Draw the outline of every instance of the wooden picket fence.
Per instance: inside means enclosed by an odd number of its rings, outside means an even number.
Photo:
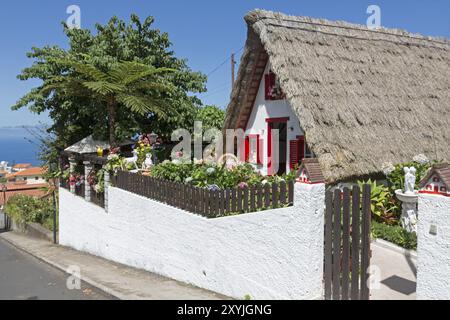
[[[368,283],[371,252],[370,247],[371,187],[365,184],[361,193],[359,186],[354,186],[352,190],[345,188],[342,193],[339,189],[326,192],[325,236],[324,279],[326,300],[368,300],[370,293]]]
[[[262,186],[247,188],[234,188],[215,191],[204,188],[200,188],[181,183],[158,179],[140,174],[119,171],[112,181],[115,187],[179,208],[208,218],[215,218],[237,214],[255,212],[263,210],[285,207],[293,205],[294,191],[294,181],[268,184]]]

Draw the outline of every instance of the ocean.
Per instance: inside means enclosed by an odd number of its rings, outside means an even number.
[[[41,165],[37,155],[39,148],[39,143],[25,128],[19,127],[12,128],[0,128],[0,161],[7,161],[11,165],[15,163],[30,163],[35,166]],[[30,139],[33,143],[29,141]]]

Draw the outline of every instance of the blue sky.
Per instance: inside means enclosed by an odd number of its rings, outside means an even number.
[[[17,73],[32,62],[24,56],[31,47],[50,44],[66,47],[67,43],[61,28],[61,22],[67,20],[66,8],[70,5],[75,4],[81,6],[82,28],[92,28],[96,22],[106,23],[113,14],[127,20],[132,12],[142,17],[152,14],[156,19],[155,27],[169,33],[176,56],[188,59],[189,66],[194,70],[208,74],[228,58],[232,52],[237,51],[244,45],[246,36],[246,26],[242,17],[251,9],[260,8],[284,12],[288,14],[327,18],[333,20],[343,20],[364,25],[368,16],[366,10],[369,4],[379,5],[381,9],[381,24],[386,27],[394,27],[428,35],[450,37],[450,0],[419,1],[409,0],[386,1],[372,0],[347,0],[337,1],[313,0],[309,1],[301,0],[230,0],[224,1],[202,0],[170,0],[160,1],[146,0],[107,0],[86,1],[45,0],[35,1],[16,0],[14,1],[2,1],[0,11],[0,38],[1,48],[0,71],[0,126],[32,125],[41,121],[49,123],[47,115],[37,116],[25,110],[13,112],[9,109],[21,96],[38,83],[34,81],[26,83],[16,80]],[[208,84],[209,92],[200,96],[206,104],[215,104],[221,107],[226,107],[231,89],[231,79],[230,62],[228,61],[211,75]]]

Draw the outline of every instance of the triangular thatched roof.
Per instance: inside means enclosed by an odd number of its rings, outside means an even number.
[[[226,128],[244,127],[251,108],[256,83],[261,79],[263,68],[268,59],[281,84],[282,89],[298,117],[312,151],[317,155],[327,182],[331,183],[353,177],[378,173],[385,162],[399,163],[412,160],[415,155],[422,153],[433,159],[450,161],[450,41],[414,35],[398,30],[385,29],[371,30],[364,26],[302,17],[295,17],[256,9],[244,17],[248,25],[248,37],[245,49],[227,113]]]
[[[105,150],[110,150],[110,144],[105,141],[95,140],[93,135],[91,135],[81,140],[69,147],[63,151],[76,154],[85,154],[96,153],[99,147]],[[120,146],[124,146],[133,144],[132,140],[126,140],[118,144]]]

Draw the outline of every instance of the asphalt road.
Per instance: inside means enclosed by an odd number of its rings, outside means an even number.
[[[66,287],[66,283],[68,275],[23,252],[18,250],[0,238],[0,300],[107,300],[112,298],[98,290],[84,283],[81,286],[81,290],[70,290]]]

